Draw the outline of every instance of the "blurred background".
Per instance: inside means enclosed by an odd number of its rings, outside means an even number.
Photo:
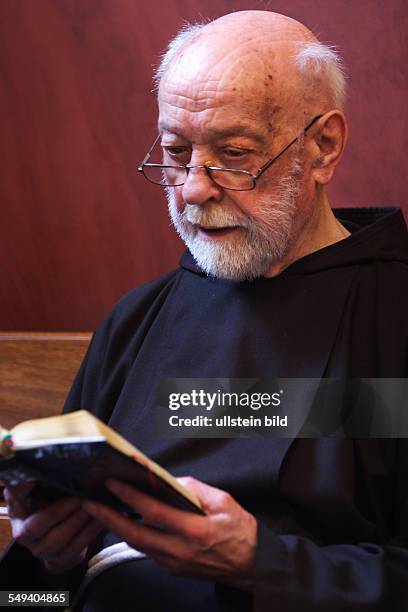
[[[407,101],[408,13],[405,0],[264,0],[260,1],[218,0],[0,0],[0,268],[0,329],[4,331],[74,331],[93,330],[123,293],[177,265],[182,246],[169,225],[163,191],[141,178],[135,170],[154,138],[156,111],[151,82],[152,71],[167,43],[185,21],[194,22],[247,8],[282,12],[305,23],[324,42],[336,44],[343,54],[349,77],[349,98],[347,110],[350,126],[350,143],[329,193],[332,206],[400,205],[408,218],[406,169],[408,160]]]

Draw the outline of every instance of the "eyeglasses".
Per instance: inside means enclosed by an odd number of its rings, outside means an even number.
[[[154,148],[162,135],[159,134],[138,168],[147,180],[155,184],[168,187],[175,187],[183,185],[186,182],[190,169],[204,169],[212,180],[219,186],[225,189],[237,191],[247,191],[255,188],[256,182],[263,173],[274,163],[316,123],[323,115],[317,115],[300,133],[274,157],[261,166],[255,174],[251,174],[249,171],[213,166],[210,161],[207,165],[172,165],[148,163]]]

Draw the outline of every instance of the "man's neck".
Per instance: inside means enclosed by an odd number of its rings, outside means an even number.
[[[298,235],[296,239],[283,260],[272,264],[264,276],[268,278],[273,277],[278,275],[291,264],[307,255],[346,238],[351,234],[335,217],[329,203],[326,193],[323,189],[316,203],[313,213],[298,231]]]

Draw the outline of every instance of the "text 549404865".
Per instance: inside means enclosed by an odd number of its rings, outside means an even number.
[[[11,607],[16,606],[42,606],[58,606],[65,607],[69,605],[69,591],[0,591],[0,606],[7,606]]]

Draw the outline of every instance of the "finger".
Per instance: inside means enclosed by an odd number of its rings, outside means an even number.
[[[88,517],[88,521],[83,528],[73,539],[71,544],[71,548],[75,551],[80,552],[83,548],[88,547],[91,542],[96,538],[103,529],[103,526],[97,521]]]
[[[98,521],[115,533],[130,545],[135,548],[153,557],[157,554],[171,555],[180,544],[180,540],[176,535],[139,523],[133,519],[129,519],[106,505],[95,502],[85,501],[83,504],[84,509]]]
[[[198,498],[202,505],[203,510],[211,514],[220,510],[233,498],[225,491],[209,485],[189,476],[185,477],[179,477],[175,479]]]
[[[138,490],[136,488],[121,481],[110,479],[106,482],[107,488],[123,501],[136,510],[143,518],[146,524],[163,527],[171,532],[176,532],[184,534],[188,534],[191,521],[196,524],[197,520],[203,519],[206,517],[201,517],[193,513],[178,509]]]
[[[81,530],[75,535],[67,546],[61,547],[61,549],[42,557],[49,571],[56,572],[70,565],[73,565],[81,561],[89,545],[102,530],[101,524],[88,517],[88,520]]]
[[[71,542],[89,521],[89,516],[81,509],[74,511],[65,519],[56,525],[52,527],[41,537],[31,543],[31,550],[34,555],[40,557],[45,557],[70,546]]]
[[[36,541],[43,537],[56,525],[57,525],[67,518],[69,515],[80,507],[81,501],[77,498],[64,498],[33,514],[24,520],[20,521],[12,522],[13,530],[13,537],[20,543],[28,547]]]
[[[7,504],[10,517],[14,518],[25,518],[32,512],[32,500],[30,493],[35,486],[35,482],[24,482],[19,485],[6,487],[4,490],[4,498]]]
[[[15,485],[7,485],[4,490],[6,493],[6,491],[10,494],[16,497],[23,497],[27,496],[30,492],[35,487],[36,483],[35,481],[25,481]]]

